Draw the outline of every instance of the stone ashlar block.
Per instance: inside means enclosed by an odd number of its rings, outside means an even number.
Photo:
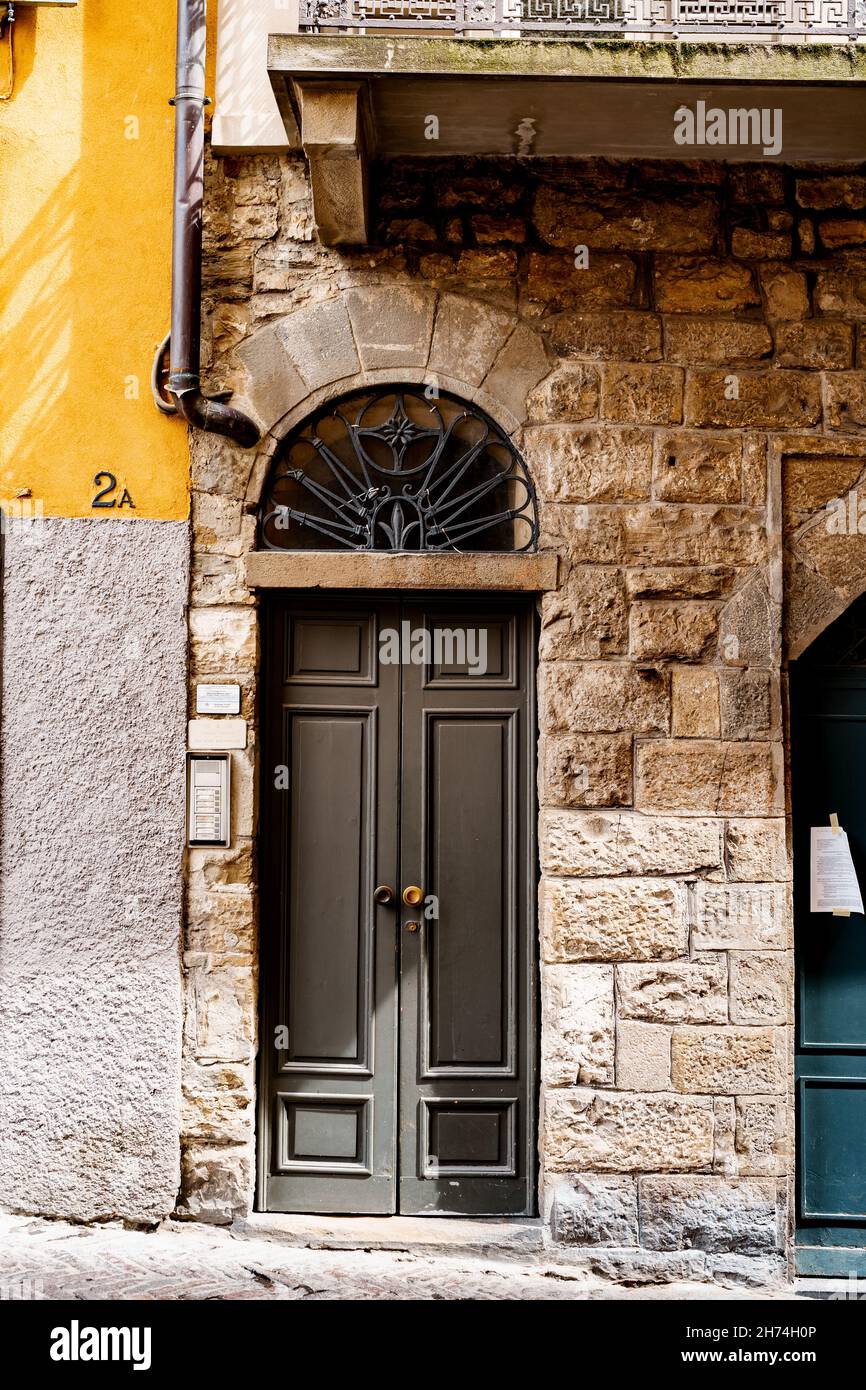
[[[543,804],[585,807],[631,805],[633,798],[632,758],[632,740],[630,735],[600,733],[546,739],[544,747],[542,766],[541,793]]]
[[[821,313],[844,314],[847,318],[859,320],[866,318],[866,269],[855,267],[848,269],[828,268],[817,272],[815,291],[815,309]]]
[[[774,819],[747,818],[730,820],[727,824],[725,838],[725,861],[729,879],[747,882],[758,882],[762,880],[784,882],[790,877],[786,843],[786,828],[784,819],[779,817]]]
[[[612,965],[594,964],[556,964],[544,966],[542,974],[543,1025],[542,1030],[542,1081],[546,1086],[612,1085],[614,1078],[614,981]]]
[[[584,308],[597,311],[604,308],[623,308],[628,306],[633,296],[636,277],[636,263],[630,256],[610,254],[593,250],[585,266],[576,267],[574,255],[529,253],[526,281],[526,296],[534,303],[544,304],[547,312]]]
[[[695,887],[692,946],[697,951],[733,950],[784,950],[788,944],[788,923],[789,891],[787,885],[771,882],[717,884],[700,881]]]
[[[718,606],[712,602],[692,601],[675,601],[671,603],[658,601],[633,603],[630,614],[631,646],[632,655],[639,660],[667,659],[695,661],[714,652],[718,634]]]
[[[504,310],[469,297],[455,294],[443,294],[439,302],[428,363],[429,372],[464,381],[473,386],[480,386],[496,357],[512,331],[514,324],[513,316]]]
[[[713,244],[718,221],[718,205],[714,198],[686,195],[675,200],[644,198],[622,194],[601,194],[590,202],[583,202],[570,191],[546,185],[538,189],[533,210],[533,220],[540,237],[550,245],[570,250],[577,245],[609,250],[632,251],[692,251],[709,250]]]
[[[192,669],[198,676],[215,673],[230,674],[255,670],[257,661],[257,629],[255,612],[247,607],[213,608],[190,609],[190,645]]]
[[[866,372],[859,370],[835,373],[826,377],[826,421],[829,429],[840,431],[861,431],[866,423]]]
[[[735,1100],[735,1153],[739,1171],[754,1174],[783,1175],[787,1172],[790,1144],[788,1135],[785,1102],[774,1096],[741,1096]]]
[[[741,320],[672,314],[664,320],[665,360],[689,366],[734,366],[751,364],[772,354],[773,340],[766,325],[756,320]]]
[[[399,286],[388,285],[354,289],[347,292],[345,298],[354,337],[363,370],[426,366],[429,354],[436,298],[432,293]]]
[[[686,955],[688,936],[688,907],[686,886],[678,881],[659,879],[570,879],[545,879],[543,898],[543,957],[550,962],[585,961],[637,961],[675,959]]]
[[[721,656],[728,664],[740,666],[774,666],[778,660],[780,645],[780,615],[778,606],[771,601],[762,575],[757,574],[734,593],[723,609],[719,620]]]
[[[552,1210],[552,1228],[554,1239],[563,1244],[578,1246],[598,1245],[620,1247],[638,1244],[638,1217],[636,1184],[634,1178],[595,1174],[583,1174],[556,1187]]]
[[[628,646],[627,609],[621,572],[607,567],[580,566],[573,569],[568,581],[563,588],[545,594],[542,601],[542,622],[539,653],[542,660],[575,660],[621,654]]]
[[[683,390],[683,369],[675,366],[617,363],[605,366],[603,377],[602,414],[607,420],[629,424],[660,425],[674,424],[682,420]]]
[[[705,815],[754,813],[766,815],[782,809],[783,785],[782,751],[780,745],[687,739],[639,741],[635,751],[635,805],[643,811],[688,812]]]
[[[559,366],[534,389],[527,402],[528,416],[531,421],[541,423],[556,423],[579,422],[592,419],[597,415],[599,400],[599,374],[597,368],[587,363],[564,363]]]
[[[829,585],[839,599],[849,603],[859,596],[863,589],[862,579],[866,562],[866,535],[852,532],[835,532],[828,529],[826,516],[819,516],[814,524],[797,536],[795,549],[825,585]],[[835,618],[831,596],[826,594],[828,600],[827,611]],[[792,625],[793,634],[803,631],[801,617],[801,626]],[[818,597],[824,598],[819,584]]]
[[[690,373],[686,384],[685,419],[690,426],[740,428],[783,428],[789,426],[811,426],[820,422],[822,410],[820,380],[808,372],[778,370],[773,372],[743,373],[736,378],[736,395],[728,373],[717,371]]]
[[[817,370],[841,370],[851,366],[853,357],[853,328],[851,324],[831,319],[816,319],[797,322],[777,324],[776,333],[776,360],[781,367]]]
[[[656,440],[653,473],[653,494],[658,500],[693,503],[740,503],[742,496],[742,441],[739,436],[715,435],[699,432],[678,431],[659,435]]]
[[[773,1028],[718,1028],[683,1026],[674,1028],[671,1047],[671,1063],[673,1086],[678,1091],[713,1095],[780,1094],[784,1086],[784,1069],[780,1030]]]
[[[350,324],[347,305],[344,299],[334,299],[303,308],[281,320],[277,327],[277,334],[294,368],[311,391],[360,372],[360,362]]]
[[[787,952],[734,952],[730,952],[730,1000],[732,1021],[743,1024],[784,1024],[792,1022],[794,987],[790,956]]]
[[[601,1092],[579,1087],[572,1091],[552,1091],[544,1097],[544,1150],[549,1171],[583,1170],[620,1173],[655,1171],[662,1153],[671,1172],[708,1170],[713,1158],[713,1110],[711,1097]]]
[[[646,815],[628,811],[607,813],[583,811],[544,810],[541,817],[541,853],[544,870],[552,874],[597,877],[700,874],[718,871],[722,865],[722,821],[710,819]]]
[[[731,251],[733,256],[746,260],[758,260],[782,258],[791,255],[792,239],[791,234],[780,231],[758,231],[745,227],[734,228],[731,241]]]
[[[641,1243],[649,1248],[670,1251],[695,1248],[714,1253],[735,1252],[746,1255],[760,1255],[781,1249],[780,1201],[776,1183],[769,1179],[752,1178],[732,1180],[714,1176],[690,1175],[641,1177],[638,1181]]]
[[[679,963],[625,964],[617,966],[617,990],[618,1012],[621,1019],[635,1019],[650,1023],[726,1023],[728,1018],[728,972],[725,957]]]
[[[655,307],[664,313],[705,313],[738,312],[758,306],[760,299],[752,270],[739,262],[688,257],[660,258],[654,274]]]
[[[759,278],[764,301],[766,317],[771,321],[804,318],[809,314],[809,291],[805,273],[782,263],[760,266]]]
[[[252,1197],[252,1154],[249,1147],[236,1145],[209,1145],[196,1143],[188,1146],[182,1153],[181,1197],[178,1206],[179,1214],[184,1217],[211,1224],[230,1224],[234,1219],[247,1213],[250,1209]]]
[[[866,177],[855,174],[803,178],[798,179],[796,185],[796,201],[801,207],[819,211],[840,208],[855,210],[866,207]]]
[[[544,499],[562,502],[619,502],[649,497],[652,469],[652,437],[648,432],[627,428],[556,426],[531,426],[524,434],[524,452],[528,466]]]
[[[669,727],[670,707],[669,678],[665,672],[650,667],[639,669],[629,663],[573,663],[556,662],[545,664],[542,670],[542,723],[547,732],[623,732],[666,733]]]
[[[727,739],[745,739],[758,740],[771,738],[777,725],[778,700],[769,671],[748,669],[733,669],[720,672],[722,736]]]
[[[660,1024],[621,1019],[617,1021],[616,1038],[616,1084],[618,1089],[642,1092],[671,1091],[671,1028]]]
[[[551,319],[547,325],[552,348],[561,357],[574,357],[605,361],[622,360],[649,362],[662,358],[662,322],[660,316],[647,312],[610,311],[606,313],[590,312],[565,312]]]
[[[236,1063],[249,1061],[252,1055],[255,1013],[255,995],[252,968],[239,966],[209,968],[195,965],[188,969],[188,1005],[186,1021],[186,1035],[194,1056],[200,1062]]]
[[[685,666],[675,668],[672,672],[672,731],[675,737],[719,737],[720,728],[719,685],[716,671],[712,668]]]
[[[485,392],[492,399],[501,402],[504,410],[520,423],[526,418],[526,400],[531,391],[550,371],[550,365],[541,337],[524,324],[518,324],[496,357],[482,384]]]

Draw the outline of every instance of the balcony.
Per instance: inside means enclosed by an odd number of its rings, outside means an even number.
[[[856,43],[866,38],[866,0],[300,0],[299,27],[302,33],[400,34],[405,36],[438,34],[543,39],[631,39],[657,42],[700,41],[773,44],[819,42]]]
[[[653,0],[301,0],[300,33],[270,36],[267,66],[290,146],[303,148],[310,162],[315,220],[326,244],[365,244],[370,234],[366,171],[371,158],[581,158],[862,163],[866,151],[866,0]],[[778,141],[757,137],[759,121],[777,122]]]

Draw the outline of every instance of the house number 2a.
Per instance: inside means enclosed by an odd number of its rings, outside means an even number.
[[[128,490],[124,485],[119,499],[114,495],[117,491],[118,486],[116,478],[112,473],[103,471],[98,473],[94,478],[93,483],[98,490],[91,503],[91,508],[108,509],[129,507],[134,510],[135,505]]]

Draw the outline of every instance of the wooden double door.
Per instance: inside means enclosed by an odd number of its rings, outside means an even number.
[[[262,1014],[259,1131],[259,1207],[264,1210],[325,1213],[533,1214],[534,1197],[535,954],[534,949],[534,619],[529,604],[492,598],[292,599],[281,595],[264,613],[265,683],[262,762]]]

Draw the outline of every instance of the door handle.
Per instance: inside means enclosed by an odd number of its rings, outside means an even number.
[[[424,896],[423,889],[415,885],[409,885],[403,889],[402,898],[403,902],[408,906],[416,906],[422,902]]]
[[[394,900],[394,890],[388,885],[383,884],[376,887],[373,894],[374,901],[378,904],[382,905],[386,905],[390,903]]]

